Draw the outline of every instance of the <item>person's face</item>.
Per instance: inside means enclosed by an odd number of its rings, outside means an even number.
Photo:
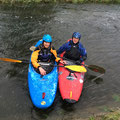
[[[79,39],[78,38],[74,38],[73,36],[73,42],[74,44],[78,43]]]
[[[45,48],[48,48],[50,46],[50,42],[45,42],[45,40],[43,44]]]

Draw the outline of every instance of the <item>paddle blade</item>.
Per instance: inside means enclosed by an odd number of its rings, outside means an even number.
[[[0,58],[1,61],[13,62],[22,63],[22,61],[13,59],[5,58]]]
[[[30,51],[33,51],[37,48],[35,46],[31,46],[30,49]]]
[[[93,71],[96,72],[100,72],[98,73],[104,74],[105,73],[105,69],[96,65],[88,65],[87,67]]]
[[[68,66],[64,66],[64,67],[73,71],[80,72],[87,72],[86,68],[82,66],[76,65],[66,65]]]

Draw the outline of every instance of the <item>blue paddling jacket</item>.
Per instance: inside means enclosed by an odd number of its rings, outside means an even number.
[[[74,44],[71,38],[69,41],[68,39],[68,42],[62,45],[57,51],[58,54],[60,54],[64,52],[65,52],[64,57],[69,58],[67,59],[72,59],[73,60],[82,62],[86,60],[87,58],[87,54],[86,50],[83,46],[80,41],[78,43]]]

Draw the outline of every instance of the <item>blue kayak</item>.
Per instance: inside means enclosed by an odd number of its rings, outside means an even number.
[[[28,72],[28,83],[30,96],[32,101],[35,107],[36,106],[37,108],[44,109],[45,109],[51,106],[55,98],[56,93],[57,89],[58,77],[58,72],[57,67],[53,67],[52,71],[49,73],[43,76],[36,72],[31,63],[31,58],[30,61]],[[40,39],[35,46],[35,47],[39,46],[42,42]],[[55,64],[56,65],[57,65],[56,61]]]

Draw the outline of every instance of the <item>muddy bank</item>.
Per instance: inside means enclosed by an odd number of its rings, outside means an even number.
[[[120,0],[0,0],[0,3],[5,4],[12,4],[10,5],[15,4],[31,4],[38,3],[36,4],[41,3],[114,3],[119,4],[120,2]]]
[[[69,120],[67,119],[69,118],[69,119],[70,120],[120,120],[120,108],[118,107],[114,108],[107,108],[104,112],[94,113],[92,114],[94,115],[92,115],[87,118],[85,118],[77,116],[72,116],[70,117],[72,118],[66,117],[63,118],[63,120]]]
[[[120,108],[116,108],[116,109],[111,108],[111,110],[110,108],[108,113],[101,113],[90,117],[89,120],[120,120]]]

